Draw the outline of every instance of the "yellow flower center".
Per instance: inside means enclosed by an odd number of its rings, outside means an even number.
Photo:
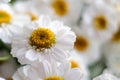
[[[1,12],[0,10],[0,24],[5,23],[9,23],[11,19],[11,15],[8,13],[2,10]]]
[[[67,14],[68,12],[68,4],[64,1],[66,0],[54,0],[52,4],[52,6],[55,12],[58,16],[63,16]]]
[[[95,28],[99,30],[103,30],[107,28],[107,23],[108,25],[107,19],[103,16],[98,16],[94,18],[94,22]]]
[[[79,64],[75,61],[74,60],[70,60],[71,66],[71,68],[79,68]]]
[[[34,13],[28,12],[27,14],[30,16],[32,21],[39,19],[38,18]]]
[[[120,41],[120,29],[118,29],[118,31],[113,35],[112,40],[113,42],[117,42]]]
[[[46,49],[51,48],[56,42],[54,33],[49,29],[47,28],[38,28],[34,30],[31,35],[29,39],[30,41],[31,47],[32,45],[34,49],[35,47],[35,49],[40,51]]]
[[[50,77],[43,79],[46,80],[63,80],[63,78],[59,76],[50,76]]]
[[[89,43],[88,42],[85,38],[81,36],[77,36],[76,40],[74,44],[74,48],[79,51],[85,51],[88,47]]]

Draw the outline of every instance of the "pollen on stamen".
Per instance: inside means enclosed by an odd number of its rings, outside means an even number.
[[[64,80],[62,77],[58,76],[50,76],[50,77],[43,79],[46,80]]]
[[[12,17],[11,16],[8,12],[1,10],[0,13],[0,24],[5,23],[9,23],[10,22]]]
[[[68,5],[65,0],[53,0],[52,6],[55,12],[58,16],[65,16],[68,12]]]
[[[48,49],[52,47],[56,42],[54,33],[49,29],[47,28],[39,28],[37,29],[36,29],[32,32],[30,37],[29,40],[31,46],[38,51],[43,51],[44,49]]]

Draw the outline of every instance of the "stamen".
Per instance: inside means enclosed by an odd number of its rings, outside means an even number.
[[[46,80],[63,80],[63,78],[58,76],[50,76],[50,77],[43,79]]]
[[[37,28],[39,29],[35,29],[32,33],[29,39],[30,41],[30,45],[34,47],[33,48],[37,50],[38,51],[43,51],[45,49],[51,48],[56,42],[54,33],[49,29],[47,28]]]
[[[11,20],[11,15],[8,13],[4,11],[0,11],[0,24],[5,23],[9,23]]]

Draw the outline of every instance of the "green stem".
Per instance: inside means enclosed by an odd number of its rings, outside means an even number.
[[[0,61],[6,61],[10,59],[12,57],[9,55],[5,55],[7,56],[0,57]]]

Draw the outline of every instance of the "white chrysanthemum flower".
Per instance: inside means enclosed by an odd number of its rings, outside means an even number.
[[[35,24],[30,24],[26,26],[22,32],[14,37],[12,45],[12,52],[11,52],[13,56],[18,58],[19,62],[22,64],[26,64],[39,59],[40,60],[48,59],[52,59],[58,61],[64,61],[68,56],[67,52],[73,48],[74,42],[76,37],[74,33],[75,32],[72,32],[70,28],[62,24],[64,23],[57,21],[52,21],[48,18],[50,17],[44,17],[42,16],[38,22],[35,22]]]
[[[46,12],[44,14],[48,13],[47,14],[49,15],[55,18],[55,19],[62,20],[65,24],[69,25],[74,24],[76,24],[81,14],[82,2],[81,0],[43,0],[45,3],[45,5],[39,5],[41,3],[37,3],[39,4],[35,7],[41,12],[43,12],[41,11]],[[43,6],[45,7],[40,7]],[[42,8],[44,9],[41,9]]]
[[[20,14],[15,14],[13,10],[10,5],[6,4],[0,4],[0,39],[6,43],[11,43],[11,39],[13,35],[14,34],[19,31],[19,28],[24,25],[24,24],[29,22],[30,20],[29,21],[30,18],[28,16]]]
[[[38,5],[43,5],[43,1],[31,0],[27,0],[25,1],[16,1],[13,6],[16,12],[25,14],[29,16],[30,16],[31,20],[34,21],[38,19],[41,13],[40,14],[39,10],[37,10],[36,6],[39,1],[40,4]],[[32,4],[32,5],[31,6],[31,4]]]
[[[71,68],[80,68],[83,73],[83,78],[82,76],[81,80],[89,80],[89,72],[87,68],[87,66],[83,58],[81,58],[83,57],[74,52],[70,52],[71,57],[69,59],[70,65],[71,63]]]
[[[110,74],[106,73],[104,74],[103,74],[93,79],[94,80],[120,80],[118,78]]]
[[[113,33],[116,32],[116,31],[118,28],[117,24],[118,22],[116,15],[116,11],[113,9],[114,8],[106,4],[100,0],[95,0],[93,4],[90,5],[92,6],[90,6],[84,11],[82,23],[82,27],[88,31],[89,33],[90,34],[95,36],[100,42],[104,42],[110,39]]]
[[[88,32],[87,32],[81,28],[76,28],[78,27],[74,28],[74,32],[75,31],[77,36],[76,39],[75,43],[74,44],[74,48],[73,52],[77,53],[84,58],[84,62],[88,64],[88,65],[93,63],[99,60],[100,58],[100,44],[96,39],[95,37],[89,35]]]
[[[32,79],[39,80],[73,80],[75,79],[80,80],[82,76],[82,73],[80,69],[78,68],[71,69],[69,63],[64,63],[57,67],[56,64],[51,64],[46,61],[42,61],[44,62],[36,63],[35,64],[30,66],[30,65],[22,67],[23,68],[18,69],[18,70],[13,76],[13,80],[34,80]]]

